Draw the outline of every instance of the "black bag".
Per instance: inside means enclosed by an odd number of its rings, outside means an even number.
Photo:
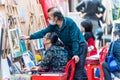
[[[118,66],[117,62],[114,57],[113,52],[114,41],[111,45],[111,47],[110,52],[108,57],[107,55],[107,59],[109,70],[112,72],[117,71],[118,70]]]

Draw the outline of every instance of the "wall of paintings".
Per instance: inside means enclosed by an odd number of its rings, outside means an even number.
[[[2,79],[0,75],[0,79],[1,80],[6,80],[10,78],[10,75],[12,75],[12,76],[11,80],[16,80],[18,79],[13,79],[16,77],[12,74],[17,73],[21,73],[20,71],[23,66],[21,58],[27,58],[22,56],[28,53],[28,56],[29,58],[31,53],[34,57],[35,56],[37,52],[37,54],[39,53],[40,55],[40,49],[44,49],[43,48],[42,40],[27,41],[21,40],[18,38],[22,35],[29,35],[37,31],[46,27],[46,23],[42,9],[41,5],[39,4],[39,0],[0,0],[0,47],[3,52],[4,53],[0,53],[3,56],[0,56],[0,74],[2,77]],[[9,70],[4,70],[5,68],[6,65],[8,69]],[[36,60],[35,57],[31,58],[35,60]],[[28,74],[27,77],[28,78],[29,78]],[[35,64],[34,62],[33,66]],[[28,65],[31,66],[31,64]],[[26,63],[28,62],[23,62]],[[17,62],[17,67],[16,65]],[[27,80],[26,78],[25,80]],[[1,38],[2,37],[4,38]],[[1,42],[2,41],[4,42]],[[9,74],[6,74],[7,73]]]
[[[39,1],[41,0],[0,0],[0,49],[1,51],[0,55],[3,54],[0,57],[0,80],[23,80],[29,80],[30,76],[31,75],[19,75],[19,74],[23,73],[21,71],[24,66],[26,66],[30,67],[35,65],[36,64],[37,64],[38,59],[36,59],[36,55],[38,57],[40,57],[41,60],[43,56],[44,58],[44,46],[42,42],[42,39],[32,40],[20,40],[19,36],[20,37],[22,35],[29,35],[33,33],[46,27],[46,21],[43,12],[42,6]],[[68,0],[48,0],[51,1],[52,2],[51,6],[58,6],[61,10],[61,8],[65,11],[63,15],[67,15],[68,9],[67,5],[68,6],[67,2]],[[18,73],[18,75],[14,75],[16,73]],[[29,57],[29,60],[26,60],[26,58],[28,59]],[[41,55],[38,56],[38,53],[39,54]],[[1,77],[2,75],[2,79]],[[8,70],[5,70],[6,69]],[[11,76],[11,79],[10,78]]]

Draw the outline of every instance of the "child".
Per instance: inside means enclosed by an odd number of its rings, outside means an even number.
[[[88,52],[87,57],[94,55],[98,54],[97,53],[97,49],[95,45],[95,39],[94,35],[92,31],[93,26],[91,22],[92,21],[86,20],[85,20],[81,22],[81,31],[82,31],[85,38],[88,44]]]

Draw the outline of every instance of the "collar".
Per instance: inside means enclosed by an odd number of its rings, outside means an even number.
[[[61,29],[60,30],[60,31],[64,29],[66,25],[66,18],[64,17]]]

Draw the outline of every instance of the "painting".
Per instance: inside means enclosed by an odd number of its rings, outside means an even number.
[[[21,56],[22,54],[21,55],[20,44],[19,35],[17,29],[18,28],[13,28],[15,29],[9,29],[8,31],[8,35],[10,46],[11,51],[12,55],[12,57],[16,58],[17,57]]]
[[[26,51],[25,53],[24,51],[22,58],[23,56],[24,65],[25,63],[26,68],[30,68],[34,66],[35,66],[35,62],[36,64],[34,56],[30,51]]]
[[[33,40],[33,44],[35,48],[35,50],[39,50],[44,49],[43,40],[41,39],[36,39],[38,40]]]
[[[43,40],[44,39],[38,39],[37,41],[38,45],[38,49],[44,49]]]
[[[21,34],[20,28],[18,27],[17,27],[13,29],[9,29],[8,31],[8,35],[10,46],[11,51],[13,59],[14,58],[16,58],[21,56],[23,55],[21,54],[27,50],[25,40],[20,40],[20,38],[19,38]]]

